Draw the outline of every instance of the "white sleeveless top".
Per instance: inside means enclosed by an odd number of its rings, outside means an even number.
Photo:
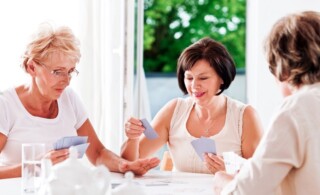
[[[171,121],[169,133],[169,138],[168,145],[174,165],[175,170],[180,171],[186,172],[201,173],[211,173],[204,164],[199,157],[192,146],[191,143],[192,140],[198,139],[190,134],[186,128],[186,124],[194,104],[193,98],[188,97],[184,99],[180,98],[179,97]],[[218,155],[222,155],[222,152],[233,151],[242,157],[241,146],[242,124],[243,117],[243,113],[245,109],[246,105],[240,102],[229,97],[225,96],[227,99],[227,111],[226,115],[225,124],[219,133],[209,138],[215,140],[216,150]]]

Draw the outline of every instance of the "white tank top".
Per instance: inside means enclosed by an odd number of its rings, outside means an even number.
[[[186,124],[194,104],[193,99],[189,97],[184,99],[178,98],[175,110],[170,125],[168,146],[171,154],[174,165],[174,169],[178,171],[198,173],[210,173],[210,172],[198,156],[191,144],[192,140],[198,139],[190,134],[186,128]],[[208,138],[215,140],[216,150],[218,155],[222,155],[222,152],[233,151],[242,157],[241,146],[242,125],[243,115],[243,111],[247,105],[244,104],[238,101],[226,96],[227,100],[227,111],[226,115],[225,124],[219,133]]]

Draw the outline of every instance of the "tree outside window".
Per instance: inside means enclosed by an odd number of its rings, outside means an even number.
[[[222,43],[228,50],[233,57],[235,61],[237,68],[245,68],[245,34],[246,0],[145,0],[144,27],[144,68],[146,72],[153,72],[172,73],[176,71],[176,64],[179,56],[183,49],[200,39],[207,36],[212,38]]]

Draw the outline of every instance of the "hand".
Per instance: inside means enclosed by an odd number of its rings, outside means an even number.
[[[234,175],[230,175],[223,171],[220,171],[216,172],[216,173],[214,177],[213,184],[213,186],[214,194],[219,195],[223,189],[234,177]]]
[[[210,172],[214,174],[218,171],[225,171],[225,167],[224,162],[222,158],[223,157],[220,157],[211,153],[207,153],[205,154],[204,155],[204,160],[205,160],[204,162],[206,166],[210,171]]]
[[[130,139],[138,139],[144,131],[146,129],[143,126],[141,121],[135,118],[131,117],[125,124],[125,133],[129,140]]]
[[[149,159],[139,159],[135,161],[130,162],[126,161],[120,164],[119,167],[120,172],[124,173],[128,171],[132,171],[135,175],[144,175],[148,171],[153,168],[157,166],[160,162],[161,161],[157,158],[151,158]]]
[[[44,158],[49,159],[50,159],[53,165],[54,165],[61,162],[65,160],[69,157],[69,149],[61,149],[59,150],[53,150],[48,152],[44,157]]]

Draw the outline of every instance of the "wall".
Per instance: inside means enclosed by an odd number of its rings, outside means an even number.
[[[264,126],[266,127],[270,121],[270,119],[277,106],[281,101],[282,97],[273,77],[269,71],[263,49],[263,43],[273,24],[282,17],[290,13],[305,10],[311,10],[320,11],[320,1],[312,0],[270,0],[266,1],[252,0],[247,0],[247,62],[246,66],[247,78],[247,101],[256,108],[262,120]]]
[[[147,74],[147,85],[152,119],[158,111],[170,100],[179,97],[183,97],[183,93],[179,88],[177,79],[175,75],[160,75],[162,74],[153,75]],[[246,103],[246,80],[245,73],[241,72],[236,75],[235,79],[230,86],[224,93],[225,94],[233,98]]]

